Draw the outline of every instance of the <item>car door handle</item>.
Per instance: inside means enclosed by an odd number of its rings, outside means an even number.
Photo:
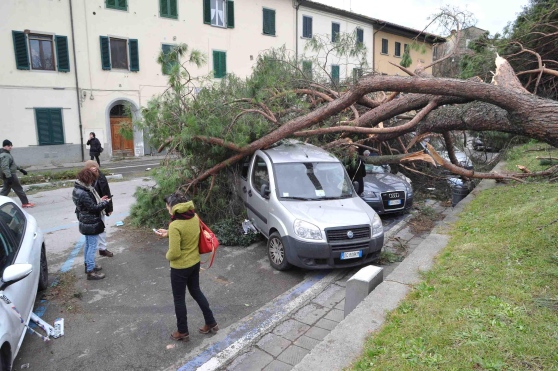
[[[246,185],[245,187],[244,185],[242,189],[243,193],[247,193]]]
[[[251,190],[250,189],[248,192],[248,196],[250,196],[251,198],[252,194]]]

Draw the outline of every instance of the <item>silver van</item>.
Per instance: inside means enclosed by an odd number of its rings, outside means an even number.
[[[319,269],[337,267],[351,267],[369,263],[379,258],[384,239],[382,222],[377,213],[357,195],[343,165],[336,157],[316,146],[295,141],[290,141],[269,149],[256,151],[253,156],[244,162],[242,168],[239,193],[244,202],[251,222],[268,239],[267,248],[271,266],[279,271],[287,269],[292,265],[309,269]]]

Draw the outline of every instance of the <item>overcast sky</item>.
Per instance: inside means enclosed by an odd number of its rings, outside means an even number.
[[[456,6],[463,10],[467,10],[473,13],[478,22],[475,26],[490,31],[491,36],[501,31],[509,22],[513,22],[523,7],[528,4],[529,0],[403,0],[313,0],[327,5],[347,10],[374,18],[421,30],[428,24],[428,17],[435,13],[444,5]],[[427,32],[438,34],[443,33],[438,30],[428,28]],[[443,34],[440,36],[448,36]]]

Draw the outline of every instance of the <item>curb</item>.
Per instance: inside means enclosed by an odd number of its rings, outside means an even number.
[[[67,183],[69,183],[69,186],[72,186],[75,180],[71,179],[67,179],[69,180],[64,180],[52,182],[40,183],[33,184],[27,185],[22,185],[24,192],[26,192],[34,188],[44,188],[58,186],[66,186]],[[123,179],[123,178],[122,174],[114,174],[112,175],[107,175],[106,178],[109,179]]]

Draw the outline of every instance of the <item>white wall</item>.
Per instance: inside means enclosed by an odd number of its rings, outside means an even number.
[[[312,18],[312,31],[313,35],[326,35],[331,41],[332,26],[332,22],[340,23],[340,33],[353,33],[357,27],[362,29],[364,38],[363,43],[366,48],[366,60],[369,68],[373,67],[373,29],[372,25],[345,17],[301,6],[298,13],[298,35],[299,39],[298,52],[299,55],[313,55],[313,53],[304,49],[309,39],[303,38],[303,16],[307,16]],[[331,65],[340,65],[340,80],[352,76],[352,70],[360,65],[358,58],[343,57],[333,54],[327,57],[326,67],[327,72],[331,73]],[[326,61],[324,53],[318,56],[322,64]]]

